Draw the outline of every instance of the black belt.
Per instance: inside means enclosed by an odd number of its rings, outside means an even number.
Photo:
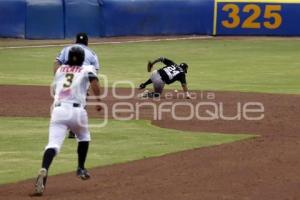
[[[77,103],[73,103],[72,106],[75,107],[81,107],[81,105]],[[57,103],[56,102],[55,107],[60,107],[61,105],[61,103]]]

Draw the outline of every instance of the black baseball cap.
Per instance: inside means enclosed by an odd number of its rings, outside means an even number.
[[[88,44],[88,38],[87,34],[82,32],[83,33],[78,33],[76,36],[76,43],[81,44],[83,44],[87,46]]]
[[[84,61],[85,55],[84,51],[81,47],[77,45],[78,46],[73,46],[70,50],[68,55],[68,59],[67,64],[71,66],[82,66],[82,65]]]

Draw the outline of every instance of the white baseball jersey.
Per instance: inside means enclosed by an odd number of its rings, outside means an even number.
[[[94,66],[94,67],[97,71],[98,72],[100,68],[100,66],[98,58],[94,51],[91,50],[91,49],[84,45],[80,44],[75,44],[68,46],[62,49],[62,50],[59,55],[58,55],[56,59],[60,62],[60,63],[65,64],[67,63],[68,59],[69,52],[72,47],[77,46],[82,47],[80,48],[84,49],[85,55],[85,57],[83,65],[90,65]]]
[[[45,149],[54,148],[58,154],[60,150],[67,133],[67,129],[72,130],[75,134],[78,141],[91,141],[90,133],[88,129],[88,117],[87,112],[84,108],[86,104],[86,97],[88,89],[90,84],[89,77],[97,77],[95,69],[92,65],[75,66],[61,65],[56,72],[52,86],[54,90],[54,107],[51,114],[51,119],[49,129],[49,141]]]
[[[90,65],[76,66],[61,65],[56,72],[52,86],[55,94],[54,99],[54,103],[64,102],[81,104],[82,106],[86,106],[86,97],[87,93],[90,83],[89,78],[90,76],[97,77],[96,72],[93,66]]]

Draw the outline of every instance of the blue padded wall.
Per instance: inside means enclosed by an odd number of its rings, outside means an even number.
[[[25,27],[26,7],[26,0],[0,0],[0,37],[7,37],[24,38],[25,34]]]
[[[63,4],[63,0],[27,0],[27,6],[26,29],[26,38],[33,39],[43,39],[60,38],[64,38],[64,23]]]
[[[0,0],[0,37],[11,37],[35,39],[64,38],[73,38],[79,32],[86,32],[90,37],[94,37],[144,35],[181,35],[185,34],[208,35],[273,35],[300,36],[299,22],[300,12],[300,0],[277,0],[276,2],[264,1],[246,1],[205,0]],[[214,25],[214,13],[216,22]],[[214,9],[215,4],[218,6]]]
[[[213,20],[214,0],[140,0],[136,1],[120,0],[101,0],[104,2],[101,6],[102,21],[104,21],[104,27],[101,28],[101,36],[108,36],[133,35],[156,35],[179,34],[211,34],[213,27]]]
[[[90,36],[92,36],[99,37],[100,33],[100,18],[100,14],[99,1],[97,0],[65,0],[65,37],[68,38],[73,37],[79,32],[85,32]]]
[[[212,34],[213,22],[214,0],[0,0],[0,36],[9,37],[25,37],[31,39],[71,38],[73,38],[79,32],[86,32],[90,37],[109,36],[138,35],[166,35],[201,34],[208,35]]]

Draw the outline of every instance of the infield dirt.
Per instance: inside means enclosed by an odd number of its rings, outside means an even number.
[[[221,120],[203,121],[195,119],[184,121],[175,121],[165,113],[162,120],[152,120],[152,124],[163,127],[183,130],[228,133],[246,133],[260,135],[255,138],[238,142],[211,147],[197,149],[166,155],[161,157],[135,161],[129,163],[91,169],[92,179],[88,181],[83,182],[75,177],[73,173],[50,177],[44,196],[39,199],[68,199],[72,200],[81,199],[111,199],[115,200],[122,199],[150,200],[157,199],[174,200],[213,199],[232,199],[236,200],[265,199],[281,200],[286,199],[293,200],[300,199],[300,163],[299,159],[300,149],[299,121],[300,117],[299,95],[288,95],[230,92],[214,92],[215,96],[214,102],[222,102],[226,107],[226,114],[235,114],[237,102],[243,103],[252,101],[263,103],[265,110],[264,120],[256,121],[239,120],[231,121]],[[52,102],[48,87],[36,86],[0,86],[0,116],[12,116],[49,117],[50,106]],[[28,180],[13,184],[0,186],[1,199],[32,199],[29,195],[33,189],[34,180]],[[151,109],[144,107],[141,111],[141,119],[152,119]],[[103,100],[109,107],[120,101],[113,97],[110,91],[108,97]],[[125,101],[134,104],[143,101],[152,101],[133,98]],[[100,115],[89,108],[89,116],[96,117]],[[119,94],[130,92],[126,89],[118,89]],[[157,104],[168,101],[163,97],[160,101],[153,101]],[[194,104],[204,99],[189,100]],[[184,100],[175,98],[171,102],[179,102]],[[179,109],[178,112],[184,115],[185,109]],[[199,96],[206,92],[198,91]]]

